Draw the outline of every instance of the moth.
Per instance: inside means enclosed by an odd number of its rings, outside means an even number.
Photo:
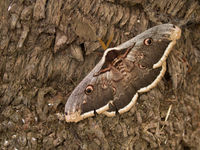
[[[104,114],[109,117],[129,111],[136,102],[139,95],[150,90],[155,87],[164,75],[166,71],[166,60],[169,54],[176,42],[181,36],[181,29],[173,24],[162,24],[149,29],[140,34],[126,42],[116,47],[109,48],[104,52],[103,56],[97,65],[93,69],[78,85],[71,94],[66,103],[65,108],[65,118],[66,122],[77,122],[86,118],[93,116],[97,114]]]

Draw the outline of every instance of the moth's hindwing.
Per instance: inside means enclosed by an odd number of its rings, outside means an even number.
[[[135,103],[138,97],[139,93],[143,93],[148,91],[157,85],[163,76],[166,70],[166,60],[173,46],[180,37],[181,31],[178,27],[171,24],[162,24],[154,27],[142,33],[130,40],[116,47],[107,49],[99,63],[95,67],[80,83],[74,90],[68,100],[65,107],[65,118],[67,122],[77,122],[81,120],[94,115],[103,113],[108,116],[113,116],[117,113],[123,113],[129,110]]]

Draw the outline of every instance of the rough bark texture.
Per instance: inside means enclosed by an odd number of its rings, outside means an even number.
[[[145,149],[200,149],[200,22],[200,2],[196,0],[117,0],[12,0],[0,0],[0,15],[1,19],[0,24],[0,141],[1,149],[75,149],[73,150],[84,149],[94,150],[103,149],[132,149],[136,150]],[[181,39],[177,43],[169,57],[167,62],[168,66],[168,71],[165,77],[156,88],[147,93],[140,96],[136,105],[127,113],[111,118],[100,115],[94,118],[87,119],[77,123],[67,123],[58,117],[64,112],[64,106],[70,93],[83,78],[95,65],[101,56],[99,38],[106,42],[113,33],[114,35],[111,46],[115,46],[131,38],[152,26],[169,22],[181,26],[183,31]],[[169,118],[165,121],[167,111],[171,107]]]

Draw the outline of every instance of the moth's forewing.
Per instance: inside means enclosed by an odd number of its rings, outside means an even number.
[[[107,74],[102,74],[98,76],[94,76],[95,73],[99,71],[103,64],[101,60],[95,67],[79,84],[74,90],[68,99],[66,104],[65,107],[65,111],[66,121],[69,122],[76,122],[88,117],[91,116],[95,115],[95,110],[98,114],[108,109],[109,108],[104,106],[109,104],[108,103],[108,102],[113,99],[113,90],[111,86],[109,86],[109,82],[107,78]],[[91,93],[87,94],[86,95],[86,91],[85,91],[88,86],[92,86],[93,87],[93,91]]]

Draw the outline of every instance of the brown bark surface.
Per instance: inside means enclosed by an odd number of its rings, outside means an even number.
[[[0,117],[0,143],[1,149],[62,149],[77,150],[82,149],[86,150],[111,149],[131,149],[136,150],[145,149],[176,149],[180,150],[193,149],[193,150],[200,149],[200,2],[197,0],[138,0],[0,0]],[[168,67],[168,71],[158,86],[149,92],[140,96],[135,106],[128,112],[116,117],[109,118],[102,115],[92,118],[86,119],[78,123],[67,123],[61,118],[64,111],[64,106],[71,92],[95,65],[102,56],[101,46],[98,40],[99,38],[106,42],[112,34],[114,36],[110,47],[118,45],[151,27],[163,23],[173,23],[182,27],[182,36],[174,48],[167,61]],[[165,121],[169,108],[171,108],[168,119]]]

